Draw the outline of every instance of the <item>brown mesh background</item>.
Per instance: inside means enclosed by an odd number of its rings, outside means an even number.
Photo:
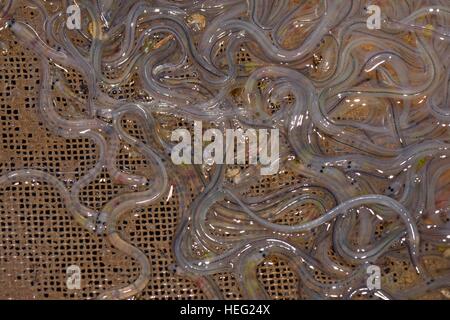
[[[76,224],[66,210],[57,191],[47,184],[37,181],[26,182],[0,186],[0,299],[79,299],[94,298],[105,290],[126,285],[134,280],[139,274],[139,266],[130,258],[123,255],[109,245],[104,238],[86,232]],[[36,105],[39,86],[39,64],[36,56],[16,42],[7,29],[0,32],[0,39],[7,47],[0,57],[0,174],[19,169],[31,168],[44,170],[55,175],[68,186],[95,165],[97,154],[95,144],[88,139],[64,139],[53,134],[40,123]],[[151,261],[153,277],[146,288],[136,299],[201,299],[205,297],[190,279],[172,275],[168,268],[173,261],[171,246],[178,219],[178,194],[168,201],[130,212],[120,223],[123,237],[145,252]],[[297,299],[302,297],[297,294],[299,281],[286,262],[270,256],[258,269],[259,277],[269,294],[276,299]],[[81,201],[91,208],[99,209],[113,196],[131,190],[113,184],[106,173],[81,191]],[[409,265],[399,265],[394,261],[386,261],[382,270],[386,285],[404,281],[406,286],[414,281],[414,274]],[[267,177],[249,190],[250,194],[259,194],[298,182],[300,178],[286,171],[279,175]],[[122,145],[117,160],[118,166],[132,172],[145,172],[145,161],[128,146]],[[213,275],[227,299],[239,299],[241,295],[232,274],[227,273]],[[79,265],[82,277],[80,290],[68,290],[66,284],[66,268],[71,265]],[[82,104],[78,105],[62,99],[57,99],[59,111],[69,118],[82,115]],[[38,21],[35,12],[24,5],[17,12],[17,19],[36,26]],[[142,94],[131,85],[126,85],[109,94],[117,97],[132,98]],[[67,76],[68,84],[82,97],[82,77],[75,72],[70,72]],[[124,126],[135,136],[142,136],[142,130],[138,122],[131,118],[125,120]],[[240,64],[251,61],[250,54],[243,52],[237,57]],[[448,267],[448,262],[437,259],[433,263],[439,268]],[[299,217],[289,215],[284,223],[299,223]],[[317,278],[327,282],[325,277],[317,273]],[[309,244],[307,239],[301,244],[307,249]],[[178,120],[171,119],[176,126]]]

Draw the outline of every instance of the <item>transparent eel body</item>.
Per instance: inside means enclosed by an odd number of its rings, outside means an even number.
[[[99,299],[127,299],[139,296],[154,279],[153,260],[121,232],[120,222],[135,209],[148,208],[171,197],[177,198],[176,227],[170,245],[175,262],[167,266],[169,272],[189,279],[208,299],[223,299],[226,295],[215,279],[218,273],[231,272],[243,299],[271,299],[260,278],[260,266],[274,257],[285,262],[298,279],[297,295],[309,299],[352,299],[359,296],[387,299],[414,299],[449,287],[450,275],[444,271],[437,275],[428,269],[427,258],[438,257],[447,260],[450,237],[450,71],[450,9],[445,1],[381,1],[381,29],[368,31],[366,1],[213,0],[201,1],[76,1],[82,15],[80,30],[66,29],[68,0],[52,4],[35,0],[22,1],[37,13],[38,24],[19,20],[21,7],[15,1],[7,0],[0,9],[0,33],[9,32],[18,43],[35,54],[40,74],[36,106],[41,124],[54,135],[67,139],[86,139],[96,148],[95,164],[81,173],[74,183],[66,184],[44,169],[25,168],[0,174],[0,188],[30,180],[46,183],[57,190],[70,216],[85,229],[107,239],[114,249],[133,259],[139,266],[140,274],[126,286],[109,288],[100,294]],[[189,126],[199,120],[222,133],[227,129],[278,129],[280,134],[279,172],[270,178],[260,175],[260,166],[234,166],[230,164],[185,164],[178,166],[171,163],[171,152],[176,142],[170,140],[171,126]],[[404,290],[389,287],[367,288],[367,266],[385,264],[387,259],[396,259],[411,267],[416,280],[412,286]],[[98,179],[106,171],[113,184],[121,185],[125,191],[115,195],[98,211],[82,203],[82,190]],[[146,170],[137,173],[119,166],[117,160],[124,144],[142,157]],[[144,136],[132,136],[123,125],[129,117],[137,119]],[[77,90],[69,79],[73,70],[82,77],[83,88]],[[76,117],[61,112],[60,96],[64,98]],[[288,173],[292,179],[287,183],[271,184]],[[123,94],[130,87],[133,94]]]

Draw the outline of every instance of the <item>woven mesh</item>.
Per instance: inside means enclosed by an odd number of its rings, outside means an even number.
[[[126,285],[133,281],[139,275],[139,266],[131,259],[110,246],[104,238],[87,232],[78,226],[67,211],[57,190],[43,182],[32,181],[0,186],[0,298],[27,299],[80,299],[93,298],[106,290]],[[39,59],[30,51],[18,44],[8,30],[3,30],[0,39],[9,50],[0,56],[0,174],[24,168],[40,169],[55,175],[69,187],[75,181],[95,165],[98,152],[94,143],[88,139],[65,139],[52,134],[39,120],[36,104],[39,85]],[[190,279],[175,275],[167,267],[174,262],[171,246],[178,220],[179,195],[175,194],[170,200],[130,212],[122,220],[119,227],[123,238],[139,248],[149,257],[152,267],[152,278],[147,287],[136,299],[205,299],[203,294]],[[258,268],[258,277],[271,297],[277,299],[294,299],[303,298],[298,293],[299,280],[286,262],[274,257],[269,257]],[[114,185],[105,172],[95,181],[82,190],[80,197],[83,204],[94,209],[99,209],[115,195],[129,191],[128,187]],[[411,284],[414,280],[414,273],[411,267],[392,261],[386,261],[382,273],[386,286]],[[286,171],[278,175],[266,177],[250,188],[248,194],[256,195],[279,189],[283,186],[298,183],[302,179]],[[116,164],[128,172],[148,173],[144,159],[129,146],[122,144]],[[223,292],[226,299],[238,299],[242,297],[235,279],[230,273],[220,273],[213,276]],[[113,97],[129,99],[143,98],[136,79],[132,78],[128,84],[108,93]],[[69,103],[63,97],[57,98],[57,111],[69,119],[83,116],[83,104]],[[81,268],[81,290],[68,290],[66,283],[66,268],[72,264]],[[17,20],[25,21],[39,30],[38,20],[34,11],[23,4],[17,11]],[[74,71],[66,73],[66,78],[73,91],[83,100],[83,81],[80,75]],[[124,127],[132,136],[144,138],[142,126],[132,117],[124,119]],[[186,124],[179,119],[172,118],[167,120],[163,130],[167,131]],[[297,215],[288,214],[276,223],[296,224],[301,221]],[[241,51],[237,57],[238,63],[253,61],[251,55]],[[357,110],[351,115],[340,115],[354,119],[364,117],[364,111]],[[448,262],[439,260],[429,263],[439,268],[448,268]],[[308,240],[292,238],[307,250],[310,244]],[[339,152],[339,148],[326,146],[322,149],[334,153]],[[330,280],[317,273],[316,278],[325,282]],[[275,111],[278,106],[274,104],[270,107]],[[196,195],[193,190],[191,200]]]

